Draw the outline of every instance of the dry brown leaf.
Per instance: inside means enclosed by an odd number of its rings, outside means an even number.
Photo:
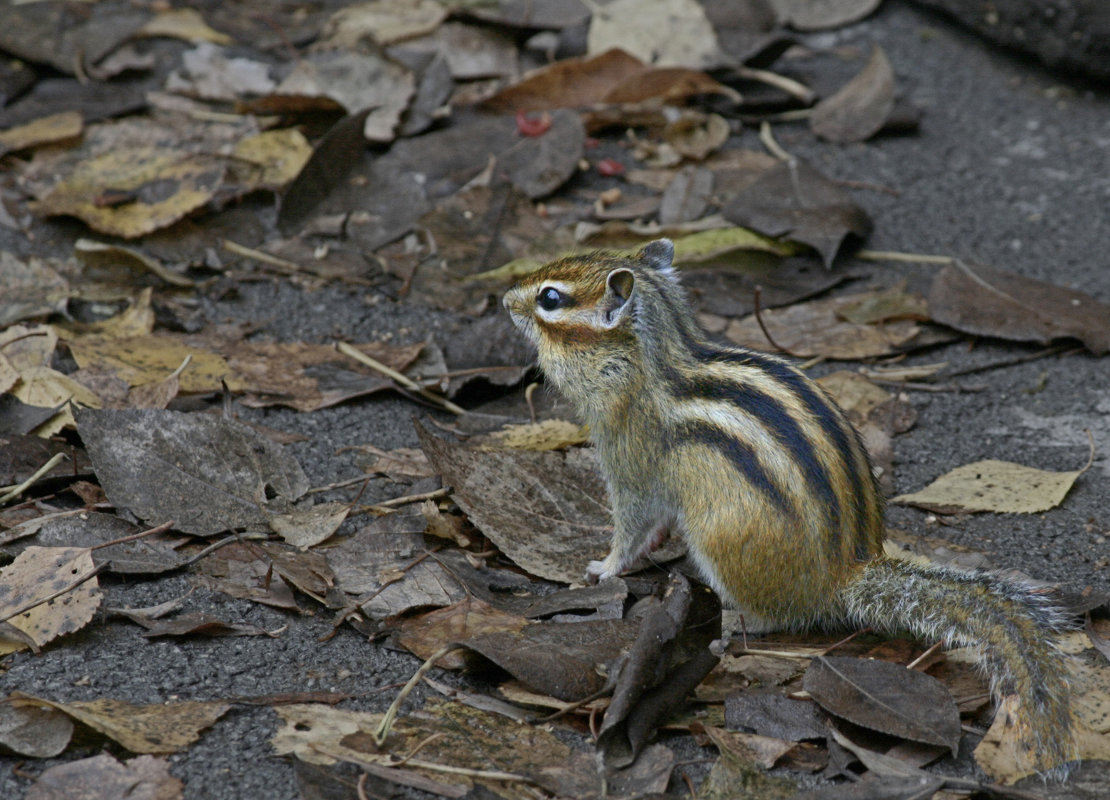
[[[530,623],[525,618],[499,610],[476,598],[467,597],[455,604],[423,614],[407,617],[402,621],[398,642],[421,659],[426,659],[446,645],[464,641],[476,635],[494,632],[517,633]],[[454,654],[440,659],[437,664],[444,669],[460,669],[466,664],[462,654]]]
[[[447,10],[435,0],[380,0],[372,3],[359,3],[335,12],[321,31],[318,40],[319,45],[340,49],[351,49],[359,46],[362,39],[368,36],[381,45],[388,45],[433,32],[447,17]]]
[[[296,547],[304,549],[323,542],[336,532],[351,510],[350,503],[329,502],[306,508],[297,508],[287,513],[274,515],[268,518],[269,527],[287,542]]]
[[[185,747],[198,739],[202,730],[213,724],[230,708],[229,704],[216,702],[188,701],[148,705],[136,705],[126,701],[111,699],[63,703],[28,695],[20,695],[24,700],[52,707],[114,740],[132,752],[146,754],[172,753]]]
[[[55,709],[33,705],[21,705],[18,700],[0,703],[0,743],[5,749],[20,755],[36,758],[49,758],[61,754],[69,744],[73,733],[73,723],[68,717]]]
[[[958,261],[943,268],[935,278],[929,293],[929,306],[933,320],[965,332],[1023,341],[1035,341],[1047,344],[1053,339],[1067,337],[1079,339],[1093,354],[1100,355],[1110,351],[1110,305],[1097,301],[1088,294],[990,267]]]
[[[694,95],[717,94],[733,97],[736,93],[700,71],[675,67],[654,68],[621,49],[612,49],[594,56],[564,59],[536,71],[484,101],[483,105],[492,110],[507,112],[553,110],[559,108],[583,108],[597,104],[626,104],[654,100],[677,104]]]
[[[843,143],[864,141],[877,133],[883,128],[895,105],[893,70],[882,48],[875,44],[868,62],[856,76],[833,95],[824,99],[815,106],[809,119],[811,130],[822,138],[832,142]]]
[[[219,45],[231,45],[234,41],[231,37],[208,26],[198,10],[191,8],[167,8],[160,11],[139,29],[135,36],[144,37],[160,37],[175,38],[191,42],[208,42]]]
[[[44,770],[28,789],[25,800],[60,800],[64,798],[71,800],[115,800],[126,797],[130,800],[182,800],[184,787],[182,781],[170,774],[168,761],[148,755],[139,756],[121,763],[108,753],[102,753],[97,756],[54,765]]]
[[[607,4],[593,7],[587,39],[587,52],[592,55],[619,48],[658,66],[675,66],[707,69],[721,66],[726,59],[718,44],[715,31],[700,3],[695,0],[657,0],[646,4],[639,0],[615,0]]]
[[[440,439],[417,426],[423,448],[452,491],[452,496],[474,524],[519,566],[539,577],[566,582],[580,581],[588,560],[607,551],[611,534],[605,490],[592,457],[581,450],[566,451],[480,450]]]
[[[922,328],[915,321],[903,319],[880,325],[861,324],[845,321],[838,316],[841,309],[858,304],[862,298],[877,296],[878,292],[799,303],[785,308],[770,309],[762,312],[762,320],[774,343],[798,357],[823,356],[836,359],[856,360],[890,354],[914,342]],[[732,320],[725,331],[726,337],[737,344],[759,350],[774,349],[753,315],[740,320]]]

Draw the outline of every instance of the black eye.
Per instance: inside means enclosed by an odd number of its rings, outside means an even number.
[[[537,303],[544,311],[552,311],[564,306],[568,305],[569,298],[553,287],[546,287],[541,289],[537,297]]]

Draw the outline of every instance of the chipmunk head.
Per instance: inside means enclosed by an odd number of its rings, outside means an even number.
[[[689,315],[673,266],[674,246],[668,239],[661,239],[648,244],[634,256],[602,251],[555,260],[525,277],[504,296],[504,303],[517,327],[537,347],[541,369],[567,394],[579,400],[584,394],[614,391],[635,371],[652,327],[659,328],[659,318]],[[679,301],[659,303],[663,295],[674,294]]]
[[[580,256],[567,257],[550,263],[528,275],[505,294],[504,303],[517,327],[542,350],[545,344],[573,347],[594,347],[607,338],[623,338],[630,334],[628,328],[636,306],[635,300],[646,269],[673,281],[675,275],[672,265],[674,249],[670,240],[660,239],[649,244],[633,257],[600,251]]]

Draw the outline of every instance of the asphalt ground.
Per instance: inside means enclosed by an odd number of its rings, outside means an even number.
[[[1105,303],[1110,295],[1110,91],[1067,80],[981,42],[937,16],[890,1],[871,19],[839,31],[805,37],[813,48],[884,46],[904,94],[924,111],[920,132],[846,147],[817,142],[803,125],[777,127],[778,142],[834,178],[888,187],[898,194],[861,189],[852,195],[875,219],[872,249],[956,255],[1087,292]],[[915,430],[894,439],[896,491],[914,491],[955,466],[984,458],[1007,459],[1047,469],[1076,469],[1087,460],[1089,429],[1097,458],[1060,507],[1039,516],[975,515],[942,527],[917,510],[892,507],[891,525],[985,552],[993,563],[1076,589],[1110,590],[1110,369],[1106,360],[1079,353],[994,369],[961,380],[984,387],[978,392],[908,393],[919,416]],[[271,629],[288,626],[280,637],[144,639],[132,624],[110,621],[56,642],[39,655],[17,654],[3,661],[0,694],[18,690],[62,701],[118,698],[140,703],[327,690],[357,695],[346,707],[382,711],[395,695],[387,687],[407,679],[419,663],[413,656],[375,644],[347,627],[323,642],[332,627],[326,612],[296,616],[200,589],[188,598],[185,608]],[[204,305],[209,319],[263,321],[263,332],[279,340],[327,341],[337,330],[356,341],[382,331],[408,329],[407,341],[419,341],[451,324],[450,316],[410,306],[367,305],[365,289],[325,288],[309,294],[276,280],[242,285],[236,297]],[[269,742],[279,723],[269,707],[235,707],[187,750],[170,756],[171,772],[185,782],[185,798],[295,798],[299,795],[291,762],[273,756]],[[280,409],[236,411],[245,419],[309,437],[291,446],[315,486],[359,475],[352,454],[336,454],[344,445],[416,446],[410,401],[379,395],[306,415]],[[912,364],[946,361],[957,370],[1036,352],[1039,346],[981,340],[938,347],[907,359]],[[183,575],[150,580],[103,580],[108,606],[145,607],[183,595],[190,589]],[[846,291],[907,280],[910,287],[925,288],[935,266],[850,262],[837,266],[859,277]],[[28,762],[0,757],[0,798],[22,798],[32,775],[61,760]],[[1089,765],[1075,780],[1110,789],[1105,766]],[[826,73],[817,83],[847,78],[859,65],[846,63],[839,78]],[[373,484],[363,500],[384,498],[385,484]],[[1070,797],[1070,787],[1048,787],[1045,796]],[[62,761],[99,752],[71,747]],[[747,131],[741,144],[758,147],[754,132]],[[956,768],[973,770],[965,752]]]

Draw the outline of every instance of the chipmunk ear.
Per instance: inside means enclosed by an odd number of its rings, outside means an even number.
[[[648,243],[639,253],[640,260],[647,266],[662,272],[669,274],[673,273],[674,246],[671,240],[663,238]]]
[[[602,325],[607,328],[614,328],[627,313],[630,306],[629,302],[635,285],[635,277],[632,271],[626,268],[619,268],[610,272],[606,280],[606,291],[601,303],[602,313]]]

